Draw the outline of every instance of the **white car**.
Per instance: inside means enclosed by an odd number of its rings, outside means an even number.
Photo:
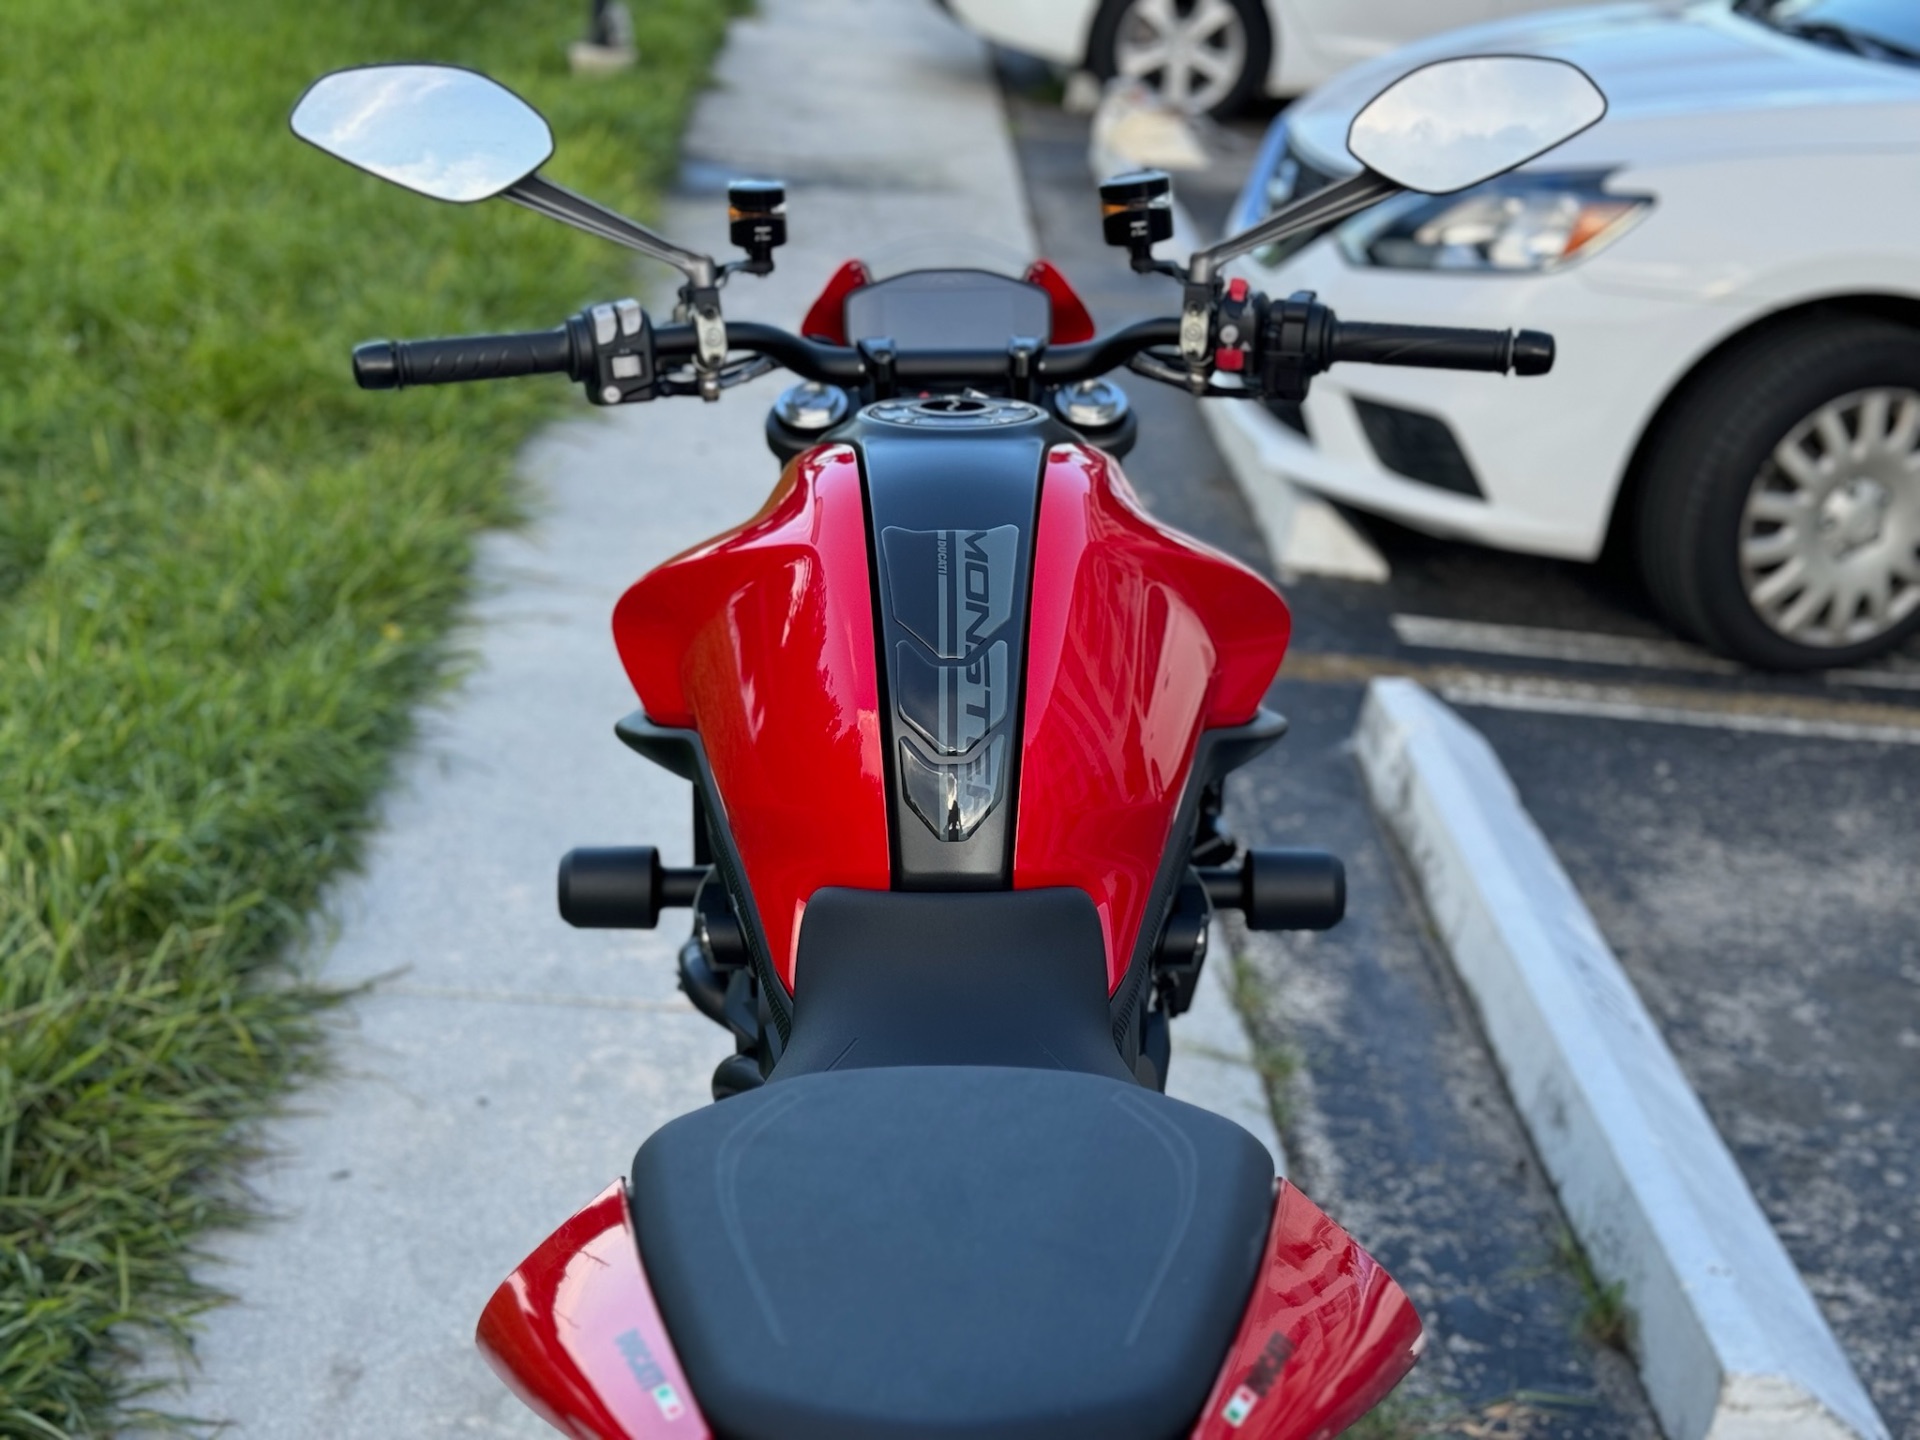
[[[1635,553],[1652,597],[1675,629],[1725,654],[1770,669],[1857,663],[1920,629],[1920,0],[1673,0],[1565,12],[1452,33],[1344,74],[1277,119],[1233,217],[1235,229],[1357,167],[1344,146],[1351,115],[1393,77],[1441,56],[1495,52],[1555,56],[1581,65],[1610,97],[1610,113],[1594,128],[1512,176],[1454,196],[1399,196],[1284,254],[1256,254],[1234,268],[1270,295],[1314,290],[1345,319],[1541,329],[1557,337],[1559,360],[1550,377],[1506,381],[1434,371],[1348,367],[1318,379],[1304,407],[1232,407],[1231,447],[1311,490],[1438,535],[1575,560],[1595,559],[1611,540]]]
[[[964,25],[993,42],[1107,79],[1117,75],[1142,80],[1185,109],[1226,114],[1260,95],[1298,95],[1352,64],[1376,57],[1396,46],[1449,28],[1576,3],[1580,0],[939,0]]]

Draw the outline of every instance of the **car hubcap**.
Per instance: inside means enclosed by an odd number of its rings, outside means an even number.
[[[1238,11],[1226,0],[1137,0],[1120,19],[1115,44],[1115,68],[1120,77],[1140,79],[1154,86],[1173,104],[1192,113],[1208,110],[1222,102],[1234,88],[1247,62],[1248,36]]]
[[[1799,423],[1780,441],[1752,484],[1741,521],[1739,552],[1742,581],[1752,608],[1774,631],[1799,644],[1829,649],[1878,639],[1920,609],[1920,392],[1901,387],[1857,392],[1829,402]]]

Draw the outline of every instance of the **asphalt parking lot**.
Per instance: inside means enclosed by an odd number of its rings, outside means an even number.
[[[1244,839],[1329,846],[1345,854],[1352,879],[1348,922],[1313,941],[1241,937],[1247,997],[1273,1060],[1296,1177],[1405,1280],[1434,1330],[1435,1350],[1397,1416],[1402,1430],[1606,1436],[1656,1434],[1629,1365],[1586,1333],[1603,1314],[1563,1244],[1563,1222],[1461,992],[1367,803],[1348,745],[1367,678],[1409,673],[1455,704],[1490,739],[1647,1003],[1895,1434],[1920,1433],[1920,1313],[1914,1245],[1920,1211],[1920,646],[1867,673],[1793,678],[1746,673],[1674,641],[1622,565],[1586,566],[1500,554],[1352,516],[1393,571],[1384,585],[1301,576],[1286,583],[1296,639],[1272,702],[1294,721],[1289,740],[1245,777],[1231,803]],[[1104,324],[1171,306],[1172,286],[1136,277],[1099,241],[1083,120],[1062,114],[1016,65],[1004,68],[1013,127],[1040,238]],[[1151,509],[1232,554],[1272,570],[1250,512],[1185,396],[1135,380],[1143,436],[1127,471]],[[1262,128],[1256,119],[1219,136],[1220,163],[1176,185],[1203,230],[1220,225]]]

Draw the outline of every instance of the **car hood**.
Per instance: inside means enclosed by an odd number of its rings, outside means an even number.
[[[1685,3],[1669,0],[1545,13],[1444,33],[1346,71],[1292,107],[1285,116],[1293,146],[1309,162],[1333,174],[1357,168],[1346,150],[1346,132],[1354,114],[1391,81],[1423,63],[1463,55],[1495,53],[1549,56],[1578,64],[1608,96],[1609,113],[1601,123],[1537,163],[1559,167],[1667,161],[1792,148],[1900,144],[1920,100],[1920,68],[1858,57],[1785,35],[1733,13],[1730,0]],[[1891,127],[1888,106],[1908,112],[1900,128]]]

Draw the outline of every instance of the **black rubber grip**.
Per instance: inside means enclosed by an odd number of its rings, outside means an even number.
[[[383,390],[550,373],[576,374],[575,345],[568,327],[552,331],[414,341],[371,341],[356,347],[353,357],[355,379],[362,389]]]
[[[1492,330],[1338,322],[1330,339],[1328,359],[1332,362],[1355,363],[1536,375],[1550,372],[1554,359],[1554,340],[1543,332]]]

